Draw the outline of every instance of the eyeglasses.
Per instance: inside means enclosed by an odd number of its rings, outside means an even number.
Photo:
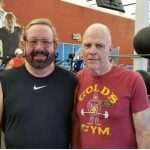
[[[33,40],[27,40],[27,45],[31,48],[35,48],[38,44],[39,42],[41,44],[43,48],[47,48],[51,47],[54,42],[55,41],[43,40],[31,39]]]

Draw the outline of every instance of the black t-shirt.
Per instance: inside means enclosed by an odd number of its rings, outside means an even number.
[[[17,148],[21,149],[32,148],[69,148],[69,144],[71,131],[71,113],[73,108],[74,100],[75,89],[77,84],[77,79],[74,74],[70,72],[59,67],[56,67],[54,72],[46,77],[42,78],[35,77],[28,73],[24,65],[15,69],[4,71],[0,76],[0,80],[2,84],[2,88],[4,96],[4,111],[2,125],[5,137],[6,148]]]

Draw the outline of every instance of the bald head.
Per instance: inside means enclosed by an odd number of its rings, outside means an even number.
[[[97,23],[90,25],[85,31],[83,37],[83,42],[86,38],[91,37],[89,38],[102,37],[102,35],[104,39],[107,40],[108,43],[107,44],[111,45],[111,35],[110,31],[108,27],[104,25],[99,23]]]

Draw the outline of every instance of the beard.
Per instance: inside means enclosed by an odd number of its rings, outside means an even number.
[[[30,54],[26,54],[26,59],[29,64],[34,68],[37,69],[41,69],[45,68],[51,64],[55,59],[55,52],[49,53],[46,51],[40,50],[42,51],[34,51],[31,53]],[[47,58],[43,60],[44,59],[35,59],[34,57],[38,55],[39,55],[39,54],[44,56]]]

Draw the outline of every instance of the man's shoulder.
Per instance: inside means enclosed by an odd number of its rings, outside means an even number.
[[[115,68],[114,66],[111,73],[115,76],[113,77],[120,79],[118,78],[123,78],[125,80],[126,79],[130,81],[131,79],[133,81],[139,78],[140,75],[137,71],[128,69],[127,68],[123,68],[119,66],[115,66]]]
[[[58,66],[56,66],[56,72],[61,75],[67,78],[69,77],[75,79],[76,81],[77,78],[75,74],[73,72],[69,71],[66,69],[62,67]]]
[[[24,66],[20,66],[20,67],[10,69],[4,70],[4,71],[0,73],[0,78],[7,78],[12,77],[12,79],[14,75],[15,79],[18,75],[22,75],[20,73],[22,72],[25,67]]]
[[[90,73],[90,69],[86,68],[85,68],[81,70],[77,73],[77,76],[78,78],[82,76],[83,76],[87,77]]]

